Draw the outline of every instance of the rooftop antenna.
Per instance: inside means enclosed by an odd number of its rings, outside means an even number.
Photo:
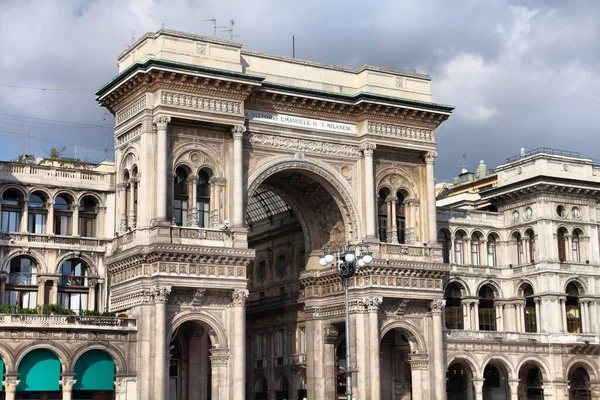
[[[207,22],[212,22],[213,26],[214,36],[216,39],[217,35],[217,21],[214,17],[214,16],[209,19],[205,20],[202,21]]]
[[[293,58],[295,58],[295,37],[293,34],[292,38],[293,48]]]
[[[233,34],[235,22],[234,19],[231,19],[230,22],[230,27],[226,29],[222,30],[222,32],[229,32],[230,36],[230,41],[233,41],[234,37],[238,37],[238,35],[235,35]]]
[[[463,153],[460,160],[457,161],[461,164],[457,166],[461,166],[461,174],[464,173],[468,172],[467,168],[465,168],[470,166],[471,165],[467,165],[466,162],[467,157],[467,153]]]
[[[26,155],[29,156],[30,154],[30,125],[28,122],[27,130],[27,134],[26,151]]]
[[[106,161],[108,160],[108,156],[107,137],[107,115],[106,111],[103,115],[104,135],[104,145],[105,143],[104,150],[104,161]]]

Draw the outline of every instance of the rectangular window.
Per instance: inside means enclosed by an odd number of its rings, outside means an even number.
[[[523,258],[524,254],[523,249],[523,242],[522,240],[518,240],[517,243],[517,261],[518,265],[524,264],[523,263]]]
[[[479,313],[479,330],[486,331],[496,331],[496,317],[494,308],[484,308],[480,307],[478,311]]]
[[[463,314],[461,306],[445,306],[445,324],[447,329],[464,329],[464,321]]]
[[[173,220],[176,226],[184,226],[187,222],[188,211],[187,200],[179,200],[175,199],[174,202]]]
[[[5,302],[8,304],[15,305],[20,308],[24,308],[35,309],[37,306],[37,291],[13,290],[6,290],[5,298]]]
[[[286,256],[284,255],[279,255],[277,259],[277,267],[278,275],[280,276],[284,276],[286,273]]]
[[[385,216],[379,216],[379,236],[380,242],[386,243],[387,241],[387,217]]]
[[[304,327],[300,327],[299,332],[299,353],[302,354],[306,354],[306,328]]]
[[[8,232],[18,232],[20,224],[21,214],[19,211],[15,211],[5,210],[7,211],[2,211],[1,216],[1,230]]]
[[[479,242],[477,241],[472,240],[471,243],[471,264],[474,265],[479,265],[479,256],[478,252],[479,246]]]
[[[28,213],[28,232],[35,234],[46,234],[46,218],[47,218],[46,214],[38,213]]]
[[[286,355],[286,349],[285,330],[281,329],[276,331],[275,340],[275,356],[278,357],[282,357]]]
[[[58,235],[68,236],[71,235],[71,217],[67,215],[55,215],[54,228],[54,233]]]
[[[405,219],[403,218],[397,218],[397,231],[398,229],[397,235],[398,241],[401,245],[405,243]]]
[[[265,357],[264,350],[264,341],[265,337],[264,334],[260,333],[261,334],[257,334],[255,340],[256,340],[255,345],[256,345],[255,350],[256,351],[255,355],[255,359],[261,359]]]
[[[58,292],[58,302],[66,309],[73,310],[76,314],[83,310],[87,310],[88,293]]]
[[[537,327],[535,311],[535,306],[533,307],[525,307],[524,311],[525,311],[524,319],[525,325],[525,332],[529,332],[532,333],[537,332]]]
[[[459,240],[455,241],[455,264],[462,264],[462,241],[457,241]]]
[[[488,241],[487,250],[488,262],[488,266],[496,266],[495,255],[495,243],[492,241]]]
[[[578,240],[572,239],[572,261],[575,262],[579,263],[580,261],[579,248],[579,244]]]
[[[197,204],[198,226],[202,228],[206,228],[209,227],[210,221],[209,223],[210,213],[210,206],[209,202],[203,201],[198,201]]]
[[[567,327],[567,331],[570,333],[581,333],[580,318],[580,311],[578,306],[574,306],[566,305]]]
[[[87,217],[82,217],[80,218],[79,219],[79,235],[82,237],[94,237],[96,236],[95,229],[95,218]]]

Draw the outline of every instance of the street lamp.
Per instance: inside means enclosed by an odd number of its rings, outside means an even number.
[[[372,263],[373,258],[368,246],[363,243],[352,245],[349,243],[334,253],[328,248],[323,250],[323,254],[319,261],[320,265],[324,267],[334,262],[336,267],[337,273],[341,277],[345,293],[345,323],[346,357],[346,368],[340,368],[346,372],[346,394],[348,400],[353,400],[352,393],[352,370],[351,365],[350,342],[349,297],[349,278],[356,275],[359,269]]]

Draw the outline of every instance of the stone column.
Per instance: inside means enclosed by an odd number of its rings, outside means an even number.
[[[484,379],[479,378],[477,379],[473,378],[473,384],[475,391],[475,400],[483,400],[483,389]]]
[[[129,221],[128,226],[132,229],[134,229],[136,225],[136,220],[135,197],[135,193],[137,189],[136,186],[136,177],[131,176],[129,183],[129,194],[128,198],[129,202],[128,209],[129,207]]]
[[[568,331],[566,315],[566,297],[564,296],[560,296],[559,298],[561,310],[561,331],[566,333]]]
[[[200,400],[208,400],[208,386],[211,384],[208,380],[209,356],[210,347],[209,338],[208,332],[205,331],[200,341],[200,369],[199,371],[200,375],[199,379],[201,388],[200,393]]]
[[[478,300],[474,300],[473,303],[473,325],[472,330],[479,330],[479,324],[478,305]]]
[[[77,204],[73,204],[71,205],[72,215],[72,231],[71,235],[74,236],[79,236],[79,205]]]
[[[57,304],[58,302],[58,295],[59,277],[54,276],[56,277],[50,277],[46,279],[51,280],[52,284],[51,290],[50,293],[49,304]]]
[[[155,308],[154,355],[154,399],[159,400],[165,400],[169,398],[167,390],[168,375],[167,371],[166,314],[166,304],[168,296],[171,291],[171,287],[165,286],[156,286],[151,289],[152,296],[154,297]]]
[[[307,347],[306,356],[306,362],[307,370],[306,374],[308,394],[312,399],[319,400],[326,400],[324,363],[325,349],[325,343],[324,321],[316,319],[307,311],[306,336],[306,343]]]
[[[446,301],[437,299],[432,301],[430,305],[433,324],[433,366],[435,382],[442,383],[446,381],[446,376],[445,359],[443,351],[442,315]],[[434,387],[434,398],[437,400],[446,400],[446,392],[445,385],[441,384]]]
[[[2,383],[4,386],[5,396],[5,400],[15,400],[16,394],[16,389],[18,385],[20,382],[20,380],[14,378],[17,376],[13,377],[6,376],[4,381]]]
[[[541,299],[538,297],[534,299],[535,304],[536,320],[536,332],[540,332],[542,331],[541,326],[541,309],[540,305]]]
[[[8,275],[5,273],[0,273],[0,305],[7,303],[5,302],[5,298],[6,280],[8,279]]]
[[[198,178],[196,175],[190,175],[187,180],[188,186],[188,217],[186,222],[188,226],[194,227],[198,226],[197,200],[197,186],[196,182]]]
[[[98,283],[98,279],[88,279],[88,305],[87,305],[89,310],[96,310],[96,287]]]
[[[127,379],[123,378],[115,378],[114,384],[115,400],[126,400],[127,398]]]
[[[229,381],[227,372],[227,368],[230,359],[226,349],[212,349],[210,352],[211,376],[211,400],[229,400],[228,391],[229,391],[228,384]],[[234,400],[240,399],[241,400],[245,399],[245,396],[234,392]]]
[[[588,320],[589,322],[588,313],[588,302],[586,301],[581,301],[580,299],[580,308],[581,314],[580,318],[581,322],[581,332],[584,333],[589,333],[589,325]]]
[[[119,196],[119,212],[120,218],[119,231],[124,232],[127,230],[127,191],[128,183],[124,182],[117,185],[117,188]]]
[[[54,202],[53,202],[49,200],[46,204],[47,206],[47,211],[46,230],[46,234],[50,235],[54,234]]]
[[[65,400],[71,400],[72,398],[72,391],[73,387],[76,382],[76,380],[71,376],[63,376],[61,380],[58,382],[61,384],[62,388],[62,399]]]
[[[463,320],[464,330],[471,330],[471,320],[470,305],[470,301],[461,300],[463,301],[461,301],[463,316]]]
[[[429,151],[425,153],[424,158],[426,165],[427,196],[428,230],[429,245],[437,244],[437,219],[436,210],[435,187],[434,162],[437,155],[436,151]]]
[[[502,304],[495,304],[495,307],[497,331],[501,332],[505,330],[504,327],[503,308]]]
[[[388,242],[393,243],[398,243],[398,235],[397,216],[396,203],[398,200],[396,196],[391,196],[385,201],[388,202],[391,213],[388,213],[391,219],[390,224],[391,222],[391,228],[388,232],[389,237],[388,238]]]
[[[244,203],[243,184],[243,136],[246,130],[245,126],[241,125],[233,127],[231,131],[233,138],[233,217],[232,225],[235,227],[241,227],[243,224],[243,207]]]
[[[29,200],[29,196],[25,196],[23,200],[22,210],[21,221],[19,221],[19,231],[22,232],[28,232],[28,214]]]
[[[245,399],[245,369],[246,365],[245,360],[246,353],[245,344],[245,339],[246,331],[245,324],[246,320],[245,311],[245,305],[248,294],[248,290],[244,289],[234,289],[232,296],[232,301],[231,306],[233,310],[233,326],[232,349],[231,353],[233,366],[232,370],[233,382],[233,392],[236,398]]]
[[[409,363],[411,371],[411,381],[412,383],[410,400],[425,400],[429,398],[428,393],[423,393],[423,389],[429,389],[431,380],[430,380],[427,372],[429,365],[426,355],[414,354],[409,356]],[[444,389],[445,391],[445,384]]]
[[[367,238],[376,238],[375,219],[375,204],[374,204],[376,195],[375,193],[374,178],[373,155],[376,145],[372,143],[364,143],[360,145],[360,149],[363,153],[364,157],[365,189],[365,195],[366,221],[365,225],[366,235]]]
[[[589,304],[590,318],[590,332],[595,333],[599,333],[597,313],[597,302],[594,300],[590,300]]]
[[[167,201],[168,163],[169,163],[167,125],[171,122],[171,117],[162,115],[154,118],[154,124],[156,124],[157,130],[156,168],[156,220],[160,222],[168,222]]]
[[[517,379],[518,380],[509,379],[508,384],[509,384],[510,396],[510,400],[519,400],[518,393],[519,384],[519,380]]]
[[[371,393],[366,397],[372,400],[379,400],[381,396],[380,383],[380,354],[379,325],[378,312],[383,300],[381,297],[370,296],[365,298],[365,304],[367,308],[368,315],[369,337],[369,349],[368,353],[370,358],[369,366],[370,372]]]

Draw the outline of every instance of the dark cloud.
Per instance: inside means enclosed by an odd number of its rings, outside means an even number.
[[[43,91],[0,86],[0,141],[0,159],[10,159],[27,148],[26,140],[17,133],[46,138],[30,140],[30,149],[41,155],[59,141],[82,144],[99,149],[78,148],[79,156],[101,159],[107,136],[102,128],[87,127],[81,129],[25,123],[19,120],[6,118],[6,114],[73,121],[102,126],[105,112],[94,103],[93,92],[117,73],[116,57],[136,37],[162,27],[212,36],[212,25],[204,20],[214,15],[222,26],[234,17],[236,38],[248,49],[291,56],[291,36],[296,35],[296,56],[306,59],[349,66],[369,64],[398,69],[414,69],[431,74],[435,101],[457,106],[456,113],[438,130],[439,156],[437,166],[438,180],[446,180],[458,172],[458,161],[465,152],[472,169],[482,158],[490,165],[496,165],[521,149],[543,146],[579,151],[590,158],[600,158],[594,135],[597,131],[592,121],[598,110],[596,94],[600,89],[600,53],[597,49],[597,39],[600,35],[600,3],[593,0],[562,2],[534,0],[526,2],[507,0],[420,1],[319,1],[285,2],[276,0],[248,1],[58,0],[0,1],[0,85],[89,90]],[[68,155],[73,155],[74,146],[66,143]]]

